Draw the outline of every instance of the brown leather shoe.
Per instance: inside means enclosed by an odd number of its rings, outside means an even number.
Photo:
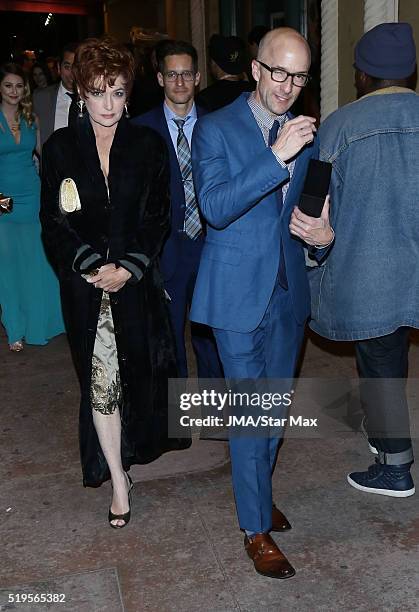
[[[283,513],[273,504],[272,511],[272,526],[271,531],[278,532],[286,531],[291,529],[291,525]]]
[[[251,537],[245,536],[244,542],[245,548],[250,558],[253,560],[256,571],[260,574],[271,578],[284,579],[289,578],[295,575],[295,570],[288,561],[269,534],[265,533],[260,533]]]

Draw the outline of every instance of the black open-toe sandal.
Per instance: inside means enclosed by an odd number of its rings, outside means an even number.
[[[131,516],[131,494],[133,487],[133,483],[129,474],[126,473],[129,482],[128,497],[129,505],[129,509],[127,513],[121,514],[116,514],[112,513],[109,506],[108,520],[111,527],[115,529],[120,529],[125,527],[129,523]],[[117,520],[123,520],[124,524],[122,525],[112,524],[111,520],[112,521]]]

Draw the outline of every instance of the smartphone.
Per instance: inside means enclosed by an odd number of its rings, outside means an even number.
[[[323,208],[324,202],[329,190],[332,168],[332,164],[327,162],[311,159],[309,163],[308,169],[301,197],[298,206],[301,211],[311,217],[320,217]]]

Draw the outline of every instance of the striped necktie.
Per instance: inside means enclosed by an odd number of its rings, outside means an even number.
[[[173,119],[178,128],[177,143],[177,156],[182,177],[185,197],[185,208],[184,231],[188,237],[195,241],[202,233],[202,228],[192,177],[192,171],[191,154],[189,145],[183,130],[186,119]]]

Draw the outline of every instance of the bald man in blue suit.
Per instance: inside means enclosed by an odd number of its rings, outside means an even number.
[[[302,116],[293,119],[288,111],[308,79],[310,52],[306,40],[290,28],[280,28],[267,34],[260,45],[258,59],[252,62],[252,71],[258,86],[253,94],[245,93],[229,106],[202,118],[195,128],[192,143],[193,173],[200,209],[208,224],[190,315],[192,320],[212,326],[227,379],[292,379],[303,337],[305,323],[310,311],[309,294],[302,240],[317,247],[318,256],[334,237],[328,221],[328,203],[319,219],[308,217],[296,209],[310,158],[317,155],[314,118]],[[270,530],[281,531],[291,527],[284,516],[273,504],[271,478],[277,454],[279,436],[239,436],[230,431],[230,445],[233,485],[240,527],[245,531],[245,547],[259,573],[274,578],[289,578],[296,572],[269,534]]]

